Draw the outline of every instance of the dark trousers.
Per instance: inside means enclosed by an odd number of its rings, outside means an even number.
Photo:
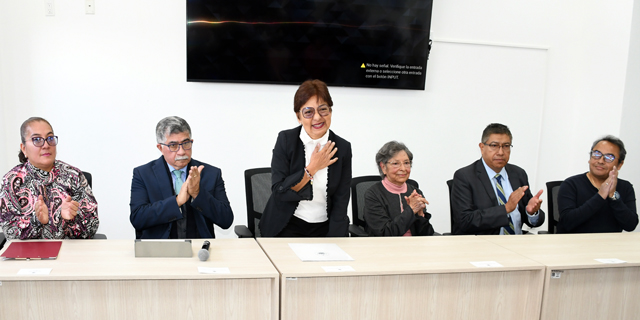
[[[281,232],[276,237],[324,237],[328,234],[329,228],[329,220],[321,223],[310,223],[303,220],[294,216],[292,216],[289,222]]]

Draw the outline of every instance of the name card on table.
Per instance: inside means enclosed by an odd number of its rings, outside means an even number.
[[[618,259],[613,258],[609,258],[607,259],[595,259],[596,261],[607,264],[613,264],[626,263],[626,261]]]
[[[469,262],[473,265],[479,268],[487,268],[498,267],[502,267],[504,266],[495,261],[478,261],[476,262]]]
[[[20,269],[17,274],[20,275],[49,275],[52,270],[52,268],[39,268],[37,269]]]

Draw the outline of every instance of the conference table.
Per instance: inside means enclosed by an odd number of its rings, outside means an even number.
[[[562,234],[516,237],[486,236],[480,237],[545,265],[546,271],[541,316],[541,320],[562,319],[639,319],[640,312],[640,233],[626,233],[578,234]]]
[[[280,295],[280,315],[282,320],[303,319],[527,319],[539,319],[540,315],[545,267],[540,263],[484,239],[473,236],[449,237],[332,238],[258,238],[257,241],[281,274]],[[354,260],[350,261],[333,261],[303,262],[290,247],[289,243],[302,244],[334,243]]]
[[[279,283],[279,274],[254,239],[223,239],[211,240],[210,258],[203,262],[198,259],[197,252],[201,248],[204,238],[192,241],[193,258],[136,258],[134,252],[134,240],[64,240],[56,260],[0,260],[0,319],[266,319],[278,319]],[[40,274],[49,269],[50,273]]]

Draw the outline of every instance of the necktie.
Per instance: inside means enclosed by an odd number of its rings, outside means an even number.
[[[501,183],[502,176],[498,173],[495,177],[497,181],[496,187],[497,191],[499,205],[505,205],[507,201],[505,193]],[[509,213],[507,215],[509,221],[508,226],[502,227],[503,233],[504,234],[508,234],[510,235],[515,234],[515,230],[512,219]]]
[[[182,172],[179,170],[174,170],[173,173],[175,177],[175,183],[174,188],[176,195],[179,194],[183,184],[182,176]]]
[[[186,231],[187,225],[186,227],[187,222],[185,218],[176,220],[176,224],[177,230],[176,228],[178,239],[182,239],[186,238]],[[182,173],[180,170],[175,170],[172,172],[175,177],[175,183],[174,188],[176,195],[179,194],[183,184]],[[184,212],[182,212],[182,208],[180,208],[180,209],[183,214],[183,218],[184,216]]]

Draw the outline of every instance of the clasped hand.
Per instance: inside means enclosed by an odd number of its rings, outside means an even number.
[[[617,182],[618,171],[616,166],[614,166],[612,170],[609,172],[609,176],[608,177],[601,185],[598,193],[599,193],[602,198],[605,199],[608,197],[613,197],[616,190]]]
[[[429,202],[421,195],[415,190],[413,190],[413,191],[409,196],[405,196],[405,199],[407,203],[412,209],[414,213],[415,214],[422,217],[425,217],[424,210]]]
[[[205,166],[202,165],[198,167],[191,167],[187,179],[183,184],[179,193],[176,197],[176,199],[178,206],[181,206],[188,201],[189,197],[191,197],[194,199],[198,196],[200,187],[199,186],[201,173]]]

